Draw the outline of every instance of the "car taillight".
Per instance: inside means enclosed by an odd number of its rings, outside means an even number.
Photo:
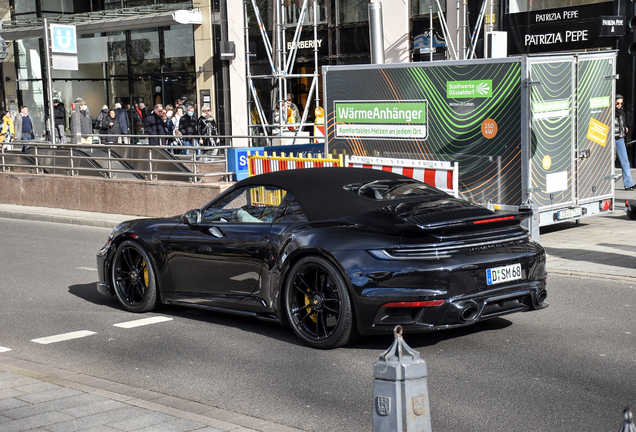
[[[488,223],[514,219],[514,216],[504,216],[506,217],[501,217],[489,219],[475,221],[472,223],[477,224]]]
[[[394,302],[385,304],[381,307],[386,308],[400,308],[423,307],[433,307],[442,305],[444,302],[444,300],[436,300],[434,301],[427,301],[405,302]]]

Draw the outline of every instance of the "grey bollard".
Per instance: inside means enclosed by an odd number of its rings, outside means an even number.
[[[636,432],[636,427],[633,422],[633,418],[632,413],[629,407],[625,407],[623,413],[624,423],[622,427],[620,428],[619,432]]]
[[[374,399],[373,432],[432,432],[427,385],[427,368],[426,363],[420,356],[418,352],[410,348],[404,341],[402,337],[402,326],[396,326],[394,332],[395,340],[389,349],[381,355],[378,361],[374,365]]]

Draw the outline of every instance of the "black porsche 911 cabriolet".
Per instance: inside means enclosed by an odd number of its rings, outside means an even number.
[[[470,325],[480,320],[517,312],[547,307],[545,253],[540,245],[532,241],[520,221],[532,215],[530,209],[512,213],[496,213],[478,205],[462,201],[422,182],[390,172],[359,168],[311,168],[263,174],[240,181],[206,205],[173,218],[128,220],[115,228],[97,255],[99,276],[98,291],[116,297],[124,308],[133,312],[149,312],[161,303],[189,306],[254,317],[289,325],[303,342],[315,348],[333,348],[347,344],[354,336],[391,332],[398,323],[407,332],[422,332]]]

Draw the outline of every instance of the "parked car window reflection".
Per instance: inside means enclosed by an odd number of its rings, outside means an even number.
[[[271,222],[278,208],[287,192],[279,188],[268,186],[250,186],[236,190],[204,209],[203,218],[203,222],[241,222],[248,223]]]
[[[274,222],[306,222],[307,220],[305,214],[293,195],[291,193],[287,193],[284,197],[279,208],[277,215],[274,220]]]

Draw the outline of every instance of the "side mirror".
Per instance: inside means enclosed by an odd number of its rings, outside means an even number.
[[[181,218],[182,222],[192,226],[198,226],[201,222],[202,215],[200,209],[194,209],[185,213]]]

